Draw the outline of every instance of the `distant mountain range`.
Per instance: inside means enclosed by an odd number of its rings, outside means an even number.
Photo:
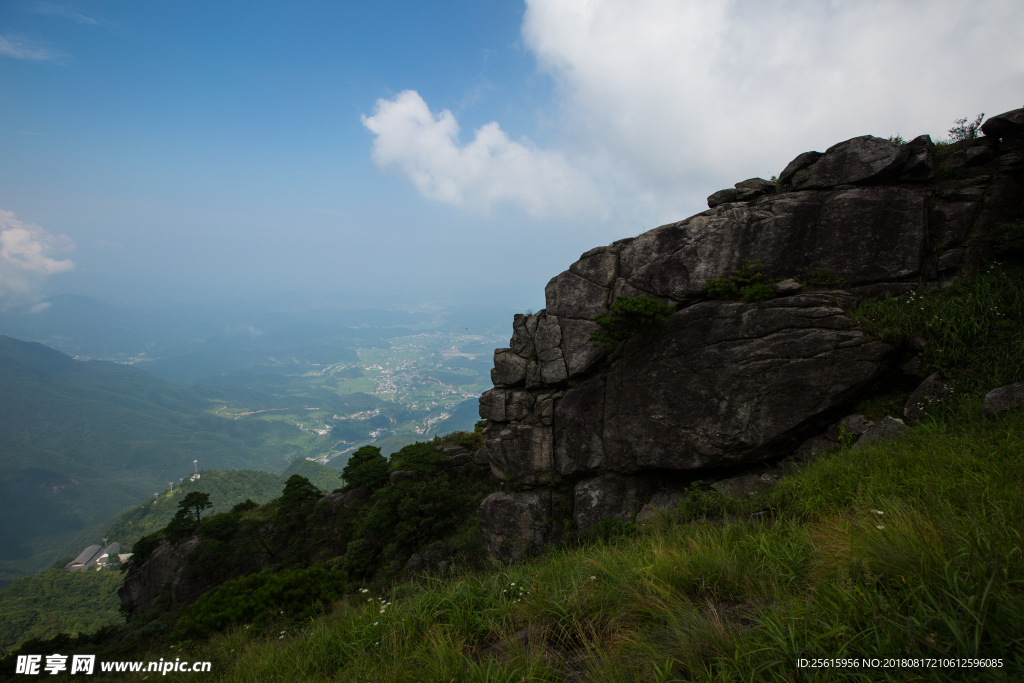
[[[0,500],[4,500],[4,514],[0,521],[0,581],[5,582],[48,565],[57,556],[70,553],[121,510],[191,474],[195,458],[207,469],[259,469],[279,472],[288,466],[286,443],[295,428],[282,423],[230,420],[209,414],[210,400],[190,389],[162,381],[134,367],[99,361],[77,361],[44,345],[0,336]]]

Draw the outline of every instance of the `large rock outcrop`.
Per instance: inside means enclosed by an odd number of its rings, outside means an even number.
[[[991,118],[983,127],[987,137],[938,151],[927,135],[901,145],[870,136],[853,138],[821,152],[799,154],[779,175],[779,185],[755,177],[709,196],[708,211],[590,251],[546,285],[546,308],[536,314],[515,316],[509,348],[496,349],[492,389],[480,398],[480,414],[486,421],[484,456],[504,490],[487,498],[481,506],[481,529],[492,555],[513,557],[553,540],[571,519],[580,530],[605,517],[631,519],[665,473],[695,473],[764,461],[787,454],[839,417],[863,388],[890,367],[893,348],[868,340],[845,313],[867,297],[903,291],[923,281],[939,287],[979,267],[989,257],[987,237],[997,223],[1016,218],[1024,197],[1024,109]],[[655,335],[627,340],[610,352],[591,345],[592,317],[607,312],[617,297],[641,295],[672,303],[677,309]],[[776,288],[778,298],[758,303],[707,300],[705,284],[740,267],[745,259],[758,260],[765,275],[777,282],[814,271],[825,273],[843,289],[810,292],[791,280]]]

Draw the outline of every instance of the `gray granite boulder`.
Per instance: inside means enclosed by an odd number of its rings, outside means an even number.
[[[936,372],[925,379],[910,396],[906,402],[903,413],[905,418],[912,421],[920,420],[927,416],[928,412],[944,399],[948,398],[951,392],[947,383],[942,380],[941,373]]]
[[[1024,381],[995,389],[989,392],[985,397],[983,401],[982,411],[987,415],[993,415],[1017,408],[1024,407]]]
[[[546,491],[498,492],[490,495],[481,503],[479,526],[489,556],[501,559],[514,559],[543,548],[551,537],[552,492]]]
[[[795,448],[802,425],[840,405],[880,372],[890,347],[884,343],[869,341],[841,310],[832,306],[826,293],[796,295],[759,304],[708,302],[685,308],[669,317],[663,333],[655,339],[627,343],[624,356],[609,369],[604,402],[603,457],[608,464],[636,462],[641,468],[692,470],[758,461]],[[576,459],[578,447],[567,443],[565,457]]]
[[[585,531],[606,517],[628,522],[633,520],[650,485],[649,478],[641,476],[627,476],[615,474],[607,474],[580,481],[574,486],[574,519],[578,531]]]
[[[792,190],[823,189],[850,184],[867,184],[895,177],[902,169],[910,155],[908,146],[894,144],[884,139],[871,136],[860,136],[830,147],[822,156],[806,167],[794,173],[789,181]]]
[[[982,131],[986,137],[1001,138],[1020,138],[1024,137],[1024,108],[1013,110],[991,117],[983,123],[981,127]]]
[[[809,151],[799,155],[790,162],[779,175],[780,182],[785,186],[789,186],[793,178],[796,173],[805,169],[822,157],[822,153],[815,151]]]
[[[897,419],[887,416],[863,433],[853,445],[852,450],[860,450],[881,442],[895,438],[903,434],[908,428],[902,420]]]
[[[827,438],[840,445],[853,443],[875,423],[861,414],[854,414],[846,417],[828,428],[826,434]]]
[[[801,292],[803,288],[796,280],[789,278],[776,284],[774,288],[777,295],[782,296],[794,294]]]
[[[923,191],[899,187],[866,187],[822,192],[791,192],[765,197],[749,205],[730,205],[646,232],[627,245],[619,255],[619,274],[632,291],[680,302],[700,301],[706,283],[739,267],[744,259],[759,260],[767,277],[790,278],[800,269],[827,270],[851,285],[895,281],[918,274],[922,266],[922,252],[927,236],[927,197]]]
[[[739,191],[733,188],[729,188],[717,191],[707,197],[707,204],[709,208],[714,208],[722,204],[733,202],[737,200],[739,193]]]
[[[542,424],[511,423],[487,428],[484,432],[492,474],[499,480],[527,487],[541,486],[550,482],[555,474],[553,448],[553,436],[551,427]]]
[[[526,376],[527,360],[516,353],[510,348],[495,349],[493,362],[494,366],[490,373],[492,382],[496,387],[507,386],[516,386],[524,383]]]
[[[524,418],[532,413],[535,401],[533,394],[523,389],[510,389],[498,387],[487,391],[481,395],[479,405],[479,413],[481,418],[495,422],[507,422]]]
[[[199,538],[194,536],[174,545],[164,541],[153,551],[150,556],[138,569],[127,576],[118,591],[118,595],[123,606],[131,608],[130,617],[154,608],[165,584],[170,584],[172,600],[179,603],[184,596],[176,595],[175,589],[181,583],[182,575],[180,570],[186,562],[186,558],[199,543]]]
[[[670,489],[656,492],[637,514],[634,520],[638,528],[643,528],[660,514],[670,514],[687,495],[685,491],[676,489]]]
[[[753,498],[768,490],[780,479],[780,474],[773,472],[760,473],[740,475],[717,481],[711,484],[711,488],[728,498]]]

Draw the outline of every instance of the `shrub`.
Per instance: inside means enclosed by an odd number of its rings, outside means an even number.
[[[1011,260],[1024,260],[1024,217],[1013,222],[998,224],[993,231],[991,240],[994,253],[1003,258]]]
[[[705,286],[705,291],[710,298],[726,300],[742,298],[747,301],[760,301],[772,298],[774,294],[774,290],[770,281],[761,271],[761,260],[755,260],[743,259],[742,264],[729,275],[709,280]]]
[[[271,574],[259,573],[233,579],[200,597],[196,602],[182,610],[175,637],[184,639],[204,636],[212,631],[221,630],[233,624],[248,622],[258,627],[265,626],[282,614],[293,620],[309,619],[331,602],[342,597],[346,589],[346,582],[339,574],[330,572],[320,566]]]
[[[432,475],[451,463],[450,458],[436,448],[433,444],[418,442],[404,447],[392,454],[389,469],[393,471],[398,470],[405,470],[427,475]]]
[[[813,270],[809,268],[802,268],[797,270],[797,273],[794,279],[806,288],[815,289],[840,289],[846,286],[846,282],[837,276],[829,269],[823,269]]]
[[[599,329],[592,332],[589,339],[594,346],[607,349],[613,349],[621,342],[632,337],[647,333],[661,324],[677,309],[673,306],[649,297],[641,296],[637,297],[618,297],[612,305],[608,315],[597,315],[591,319],[599,325]]]
[[[984,118],[984,113],[980,113],[973,122],[969,123],[967,118],[963,118],[955,120],[955,126],[948,130],[951,143],[960,143],[961,149],[966,150],[968,142],[978,137],[978,131]]]
[[[343,469],[341,476],[344,483],[341,490],[347,492],[358,488],[370,492],[388,483],[388,462],[381,454],[380,448],[367,445],[362,447],[354,452]]]

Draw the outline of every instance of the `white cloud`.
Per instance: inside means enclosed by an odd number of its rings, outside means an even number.
[[[857,2],[810,0],[749,1],[727,0],[527,0],[522,32],[524,45],[556,84],[557,131],[548,150],[511,142],[495,122],[479,129],[473,142],[459,145],[457,121],[448,110],[434,116],[416,93],[408,90],[391,101],[379,100],[377,111],[363,123],[377,134],[372,155],[378,165],[406,175],[425,196],[459,206],[490,206],[503,200],[518,204],[536,216],[559,208],[585,206],[597,195],[610,216],[630,223],[675,220],[703,209],[706,194],[749,177],[777,175],[794,156],[863,134],[943,137],[955,119],[985,111],[989,116],[1024,105],[1024,52],[1019,46],[1024,30],[1024,5],[1018,0],[861,0]]]
[[[9,302],[35,298],[47,277],[72,270],[76,265],[69,259],[59,260],[53,258],[50,254],[72,250],[75,244],[65,235],[54,236],[40,226],[18,220],[13,212],[0,210],[0,301]]]
[[[495,121],[476,129],[473,141],[463,145],[458,139],[459,125],[449,109],[435,115],[416,91],[406,90],[391,100],[378,99],[373,115],[361,117],[363,124],[376,135],[373,145],[372,158],[379,168],[394,171],[408,178],[425,197],[453,205],[488,213],[495,205],[508,204],[517,206],[536,217],[577,211],[585,207],[600,209],[601,201],[586,174],[574,168],[561,152],[538,149],[527,142],[521,143],[510,140]]]
[[[67,55],[61,52],[38,46],[26,37],[14,33],[0,34],[0,55],[11,57],[16,59],[32,61],[47,61],[58,62],[66,59]]]
[[[88,25],[99,25],[104,22],[80,13],[68,7],[54,3],[39,0],[31,7],[35,13],[56,16],[74,21],[77,23]]]
[[[956,118],[986,110],[989,115],[1021,106],[1024,89],[1024,53],[1019,46],[1024,30],[1024,5],[1011,0],[983,0],[966,4],[957,0],[828,2],[801,0],[790,2],[681,2],[677,0],[528,0],[522,28],[525,43],[559,86],[567,145],[598,146],[664,199],[685,195],[686,186],[731,183],[756,175],[778,173],[791,158],[808,149],[820,149],[857,135],[943,134]]]

